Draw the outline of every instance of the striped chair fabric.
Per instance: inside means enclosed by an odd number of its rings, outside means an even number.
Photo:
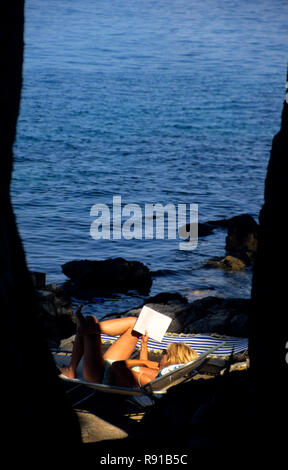
[[[197,334],[186,334],[166,333],[162,341],[156,341],[150,338],[148,340],[148,347],[149,351],[160,352],[164,349],[166,349],[170,342],[183,342],[195,350],[199,354],[205,352],[215,346],[219,345],[225,341],[225,344],[223,345],[213,353],[213,356],[224,357],[234,354],[242,353],[248,349],[248,339],[228,336]],[[103,343],[113,343],[119,336],[116,337],[103,334],[101,336]],[[136,348],[140,348],[140,341],[138,341],[136,347]]]

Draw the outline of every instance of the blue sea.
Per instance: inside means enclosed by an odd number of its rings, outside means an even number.
[[[179,239],[93,239],[89,233],[93,219],[90,214],[92,205],[104,204],[111,208],[113,196],[121,196],[122,204],[136,204],[142,208],[147,204],[197,204],[199,221],[217,220],[247,213],[257,219],[263,201],[265,177],[272,139],[279,129],[285,90],[287,55],[287,6],[285,0],[103,0],[25,0],[25,49],[22,98],[15,145],[12,196],[19,229],[25,249],[29,270],[46,272],[48,283],[63,284],[66,280],[60,265],[75,259],[104,259],[118,257],[144,262],[153,273],[152,295],[162,292],[179,292],[192,301],[202,296],[249,297],[252,273],[249,268],[237,274],[204,267],[208,259],[225,256],[225,230],[219,229],[209,236],[200,238],[195,250],[179,250]],[[145,298],[136,292],[96,297],[86,301],[85,311],[97,314],[100,318],[108,313],[118,313],[141,304]]]

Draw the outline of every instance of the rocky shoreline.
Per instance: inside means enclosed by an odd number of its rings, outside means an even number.
[[[161,294],[148,298],[145,304],[171,317],[172,321],[168,329],[169,332],[177,333],[194,334],[200,333],[205,334],[215,334],[231,336],[244,337],[248,337],[248,323],[250,304],[250,299],[234,298],[207,297],[190,302],[180,294],[168,293],[161,293]],[[41,289],[36,289],[36,294],[39,318],[45,330],[49,343],[50,347],[58,347],[63,340],[70,337],[76,333],[76,325],[71,301],[66,297],[62,287],[53,284],[43,286]],[[120,314],[113,314],[107,315],[101,319],[113,318],[125,316],[138,316],[144,303],[135,308],[124,312]]]
[[[89,260],[85,259],[77,260],[73,260],[62,265],[62,271],[67,278],[66,286],[65,287],[67,292],[74,297],[88,298],[100,292],[125,292],[132,290],[148,295],[153,281],[153,274],[146,265],[136,260],[129,261],[120,257],[117,258],[102,260]],[[198,237],[201,238],[209,235],[218,229],[223,229],[227,231],[225,243],[225,248],[226,254],[224,258],[215,258],[206,260],[204,264],[205,268],[218,268],[226,270],[238,271],[250,266],[254,263],[258,242],[258,224],[249,214],[243,214],[229,219],[224,219],[216,221],[210,221],[198,224]],[[189,231],[186,225],[185,230]]]
[[[207,297],[190,302],[186,298],[179,294],[169,293],[161,293],[161,294],[148,298],[145,304],[171,317],[172,321],[168,329],[169,332],[191,334],[203,333],[204,334],[215,334],[242,337],[248,337],[248,320],[250,304],[250,299],[233,298]],[[70,300],[66,297],[62,288],[55,285],[51,284],[36,290],[38,306],[39,316],[43,324],[51,346],[57,346],[62,340],[71,336],[76,333],[76,325]],[[143,304],[120,314],[112,314],[104,316],[102,319],[114,318],[122,316],[138,316]]]
[[[64,287],[54,284],[46,284],[46,274],[37,272],[31,273],[32,280],[35,288],[39,317],[44,326],[50,344],[54,346],[75,333],[76,328],[71,299],[92,296],[101,292],[121,292],[135,289],[147,295],[152,284],[152,275],[148,267],[138,261],[128,261],[122,258],[115,258],[101,261],[81,260],[72,261],[62,266],[63,273],[69,278]],[[179,293],[164,292],[146,299],[145,304],[150,306],[163,313],[173,318],[168,331],[178,333],[205,333],[244,337],[248,337],[248,320],[250,305],[250,299],[210,296],[191,301]],[[220,227],[226,229],[227,233],[225,245],[226,255],[223,259],[214,259],[206,261],[206,268],[214,269],[242,270],[253,263],[257,249],[258,225],[250,215],[244,214],[233,218],[199,224],[199,237],[208,235]],[[116,314],[106,315],[103,319],[129,315],[138,316],[143,304],[137,306],[131,310]]]

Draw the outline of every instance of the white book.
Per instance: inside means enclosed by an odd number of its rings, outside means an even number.
[[[138,332],[144,335],[146,330],[149,337],[157,341],[161,342],[172,320],[170,317],[154,310],[150,307],[144,306],[141,311],[133,329]]]

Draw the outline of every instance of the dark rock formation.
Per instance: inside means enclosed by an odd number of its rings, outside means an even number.
[[[274,416],[275,425],[280,430],[287,425],[287,397],[288,367],[286,355],[288,343],[288,322],[286,293],[287,289],[287,277],[283,268],[285,263],[287,239],[286,234],[287,192],[288,121],[288,97],[284,103],[280,130],[273,139],[270,157],[265,184],[265,195],[264,202],[259,219],[259,237],[257,254],[253,277],[252,292],[252,313],[249,323],[251,366],[253,376],[261,391],[263,400],[262,404],[269,403],[269,414]],[[266,380],[268,370],[273,371],[273,375],[277,378],[277,388],[272,381],[268,387]]]
[[[190,302],[179,294],[163,293],[147,299],[145,304],[158,311],[171,317],[172,321],[168,329],[169,332],[191,334],[199,333],[208,334],[216,333],[222,335],[228,335],[242,337],[248,337],[248,316],[250,305],[250,299],[209,297]],[[142,307],[142,305],[137,308],[125,312],[120,316],[138,316]]]
[[[227,335],[241,337],[248,337],[248,316],[250,305],[250,299],[209,297],[190,302],[180,294],[174,293],[161,293],[146,300],[145,304],[158,311],[171,317],[172,321],[167,332],[177,333],[192,334],[198,333]],[[53,285],[49,285],[37,291],[39,317],[45,328],[48,337],[49,343],[52,347],[57,347],[75,334],[76,330],[75,319],[73,314],[73,310],[70,303],[63,294],[62,288]],[[113,318],[128,316],[138,316],[143,306],[142,305],[120,314],[108,314],[102,320]]]
[[[46,283],[46,274],[41,272],[30,272],[30,275],[34,288],[37,289],[44,287],[45,287]]]
[[[74,317],[73,310],[69,296],[67,296],[63,288],[55,284],[50,284],[46,285],[46,274],[41,272],[30,272],[30,276],[32,280],[35,289],[37,314],[41,325],[44,329],[48,340],[49,347],[58,347],[62,339],[75,334],[76,330],[76,321]]]
[[[70,287],[75,297],[85,295],[85,291],[91,296],[93,292],[106,291],[117,292],[131,290],[137,290],[144,293],[148,293],[152,283],[152,278],[149,269],[142,263],[138,261],[128,261],[122,258],[115,258],[106,260],[80,260],[72,261],[62,265],[62,272],[74,283]]]
[[[81,437],[77,419],[69,404],[59,379],[55,365],[47,345],[45,334],[37,316],[36,300],[33,284],[26,265],[25,255],[18,232],[10,198],[10,185],[13,162],[13,146],[19,109],[22,80],[24,7],[24,1],[18,1],[1,3],[0,30],[1,65],[0,86],[0,111],[1,115],[0,138],[1,153],[0,166],[0,253],[1,259],[0,282],[0,302],[2,333],[2,375],[5,379],[5,386],[2,391],[3,406],[1,412],[2,440],[2,459],[12,467],[20,465],[36,468],[40,465],[43,458],[47,466],[55,464],[55,457],[66,464],[72,463],[68,454],[62,450],[73,448],[73,461],[81,446]]]
[[[216,297],[207,297],[190,303],[182,302],[169,302],[166,304],[158,304],[147,302],[147,304],[165,314],[172,316],[173,320],[170,325],[168,331],[180,333],[215,333],[236,336],[247,337],[248,333],[248,321],[249,299],[228,299]]]
[[[62,339],[75,334],[76,330],[76,326],[73,309],[71,305],[70,298],[66,296],[64,291],[61,287],[54,284],[50,284],[36,290],[36,298],[38,317],[46,333],[50,347],[57,347]]]
[[[207,267],[219,268],[233,270],[241,270],[250,265],[253,264],[257,250],[258,238],[258,223],[248,214],[243,214],[227,219],[222,219],[198,224],[198,236],[200,237],[207,236],[213,233],[215,229],[220,228],[227,230],[227,233],[225,247],[227,255],[225,258],[217,260],[208,260]],[[185,230],[189,232],[190,228],[190,224],[186,224]]]
[[[205,223],[198,222],[197,231],[198,229],[198,237],[205,237],[211,235],[216,227],[212,223],[208,222],[203,222]],[[191,232],[192,232],[192,225],[189,223],[179,228],[179,234],[182,238]]]
[[[228,236],[232,236],[233,238],[229,244],[228,240],[227,249],[228,251],[231,244],[232,249],[236,248],[237,250],[240,244],[241,249],[243,246],[249,249],[256,249],[255,240],[249,240],[250,234],[257,239],[257,233],[258,225],[256,221],[248,214],[243,214],[227,219],[222,219],[209,221],[201,223],[200,221],[198,224],[198,236],[202,237],[210,235],[218,228],[223,228],[228,230]],[[188,231],[190,230],[190,223],[183,227]],[[235,242],[236,246],[234,247]]]
[[[254,219],[250,215],[245,214],[231,218],[227,226],[226,248],[226,252],[235,257],[245,260],[249,263],[249,260],[254,258],[257,250],[258,238],[258,225]]]

